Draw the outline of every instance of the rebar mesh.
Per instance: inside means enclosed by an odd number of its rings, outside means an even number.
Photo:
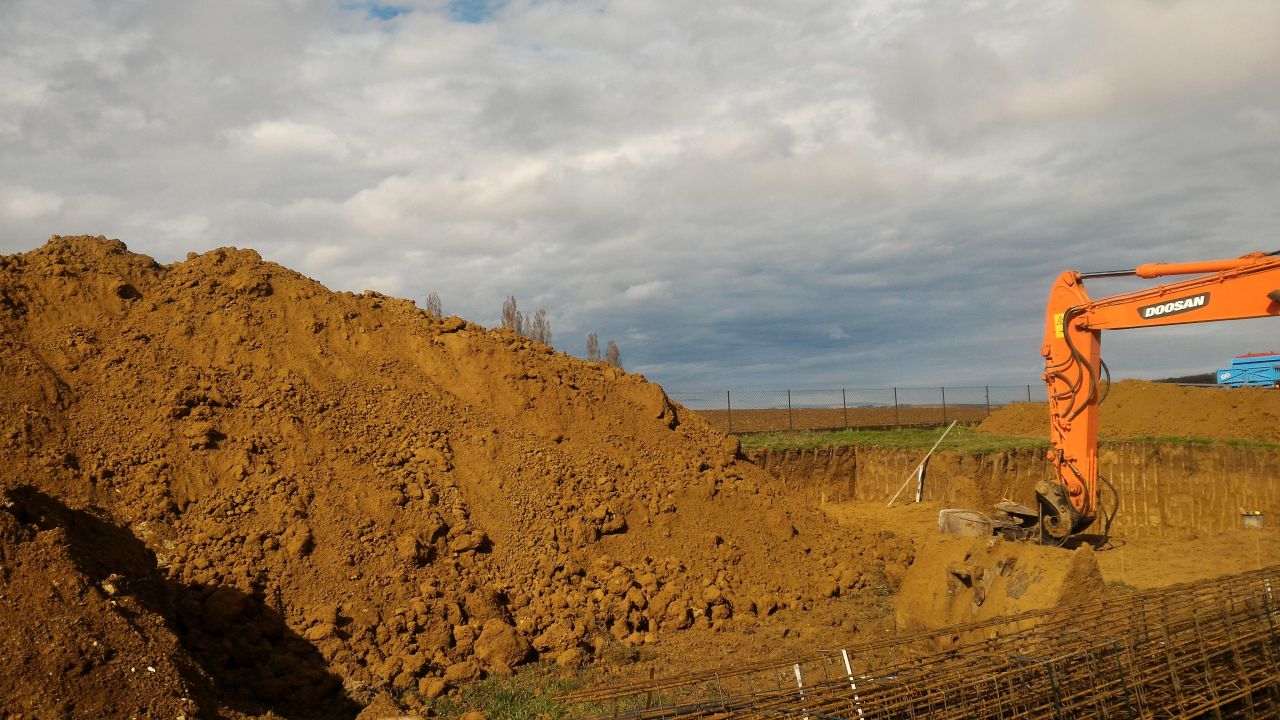
[[[1280,574],[1279,566],[1241,575],[1127,594],[1078,606],[1029,613],[817,653],[811,656],[723,669],[566,695],[563,700],[591,704],[602,718],[855,718],[859,720],[1000,718],[1013,719],[1245,718],[1251,720],[1280,717]]]

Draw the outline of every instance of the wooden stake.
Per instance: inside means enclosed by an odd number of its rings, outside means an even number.
[[[952,421],[951,423],[916,467],[907,477],[902,485],[889,501],[886,507],[891,507],[913,477],[917,477],[918,488],[916,501],[918,502],[922,499],[923,489],[923,468],[932,454],[959,421]]]

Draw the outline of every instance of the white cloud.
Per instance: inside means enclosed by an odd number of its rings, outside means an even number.
[[[334,245],[324,245],[310,248],[305,254],[301,269],[307,272],[321,274],[333,270],[338,266],[351,261],[356,249],[350,246]]]
[[[51,216],[61,209],[65,202],[64,197],[19,186],[0,187],[0,209],[7,218],[19,222],[26,222]]]
[[[385,294],[397,296],[403,294],[404,288],[401,276],[393,273],[389,274],[366,276],[364,285],[366,290],[372,290]]]
[[[345,157],[350,150],[337,134],[323,127],[297,122],[280,120],[259,122],[248,128],[231,131],[231,136],[242,147],[251,152],[278,156],[301,155],[316,155],[337,159]]]
[[[1146,3],[1094,1],[1083,3],[1083,18],[1095,37],[1094,51],[1077,59],[1075,72],[1059,78],[1029,81],[1011,95],[1008,105],[1013,119],[1042,122],[1098,113],[1120,108],[1145,112],[1162,109],[1181,100],[1218,101],[1258,80],[1274,79],[1280,60],[1280,4],[1251,2],[1206,3],[1202,2]]]
[[[671,287],[671,282],[664,280],[655,280],[629,286],[623,293],[626,299],[636,301],[644,301],[667,296]]]
[[[658,368],[660,382],[764,385],[801,367],[815,384],[949,382],[942,374],[1006,373],[1035,381],[1044,290],[1058,271],[1236,254],[1269,242],[1280,219],[1274,198],[1280,170],[1280,4],[1258,2],[828,2],[686,5],[667,0],[578,2],[514,0],[482,24],[456,24],[434,0],[387,24],[332,3],[9,0],[0,11],[0,243],[5,252],[28,249],[53,232],[103,232],[164,261],[220,245],[251,246],[338,289],[441,295],[449,311],[491,324],[508,294],[554,315],[557,342],[578,351],[587,332],[621,338],[629,366]],[[989,338],[939,354],[939,337]],[[1235,329],[1192,329],[1223,334],[1222,346],[1242,341]]]

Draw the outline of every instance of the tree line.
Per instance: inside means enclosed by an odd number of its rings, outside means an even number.
[[[545,309],[540,308],[531,316],[526,316],[519,308],[515,296],[509,296],[502,305],[500,326],[532,340],[550,345],[552,337],[550,322]],[[586,342],[586,359],[595,363],[602,360],[611,366],[621,368],[622,362],[619,347],[613,339],[608,340],[603,357],[601,354],[598,333],[593,332],[588,334]],[[425,310],[428,315],[437,318],[443,317],[442,303],[439,294],[433,291],[427,297]]]

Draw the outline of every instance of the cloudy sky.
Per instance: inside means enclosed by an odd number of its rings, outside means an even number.
[[[588,331],[618,340],[625,364],[674,390],[1038,383],[1043,309],[1049,284],[1062,269],[1103,270],[1280,249],[1280,8],[1273,0],[948,2],[795,0],[727,3],[654,0],[413,0],[388,5],[340,1],[0,0],[0,252],[28,251],[53,234],[107,234],[165,263],[220,246],[251,247],[338,290],[372,289],[418,300],[438,291],[446,312],[494,326],[509,294],[527,311],[546,308],[558,348],[581,356]],[[1280,348],[1280,323],[1257,320],[1107,335],[1103,352],[1117,377],[1156,377],[1213,370],[1237,353]],[[1095,281],[1095,298],[1133,287],[1123,281]]]

